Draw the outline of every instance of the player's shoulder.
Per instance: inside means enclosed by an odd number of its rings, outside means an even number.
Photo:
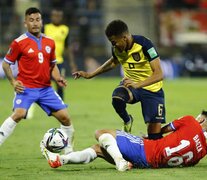
[[[186,116],[179,117],[178,120],[195,120],[195,118],[191,115],[184,115]]]
[[[133,38],[135,42],[141,42],[147,39],[148,39],[148,38],[142,35],[132,35]]]
[[[14,41],[18,43],[28,38],[28,35],[27,37],[26,33],[23,34],[19,36],[19,37],[14,40]]]
[[[61,27],[68,29],[70,27],[66,25],[64,25],[66,24],[61,24]]]
[[[188,125],[193,124],[198,124],[198,123],[195,118],[196,117],[194,117],[191,115],[186,115],[184,116],[183,116],[179,118],[178,119],[179,122],[183,122],[183,123]]]
[[[134,43],[136,43],[142,45],[142,46],[147,45],[151,45],[152,43],[152,41],[148,38],[144,36],[140,35],[132,35],[133,39],[134,39]]]
[[[50,23],[47,24],[46,25],[45,23],[44,28],[62,28],[69,29],[69,26],[68,26],[64,24],[58,25],[60,26],[55,26],[54,24]]]

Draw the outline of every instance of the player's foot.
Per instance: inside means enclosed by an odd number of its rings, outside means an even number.
[[[124,123],[122,130],[128,133],[131,133],[131,131],[133,123],[133,117],[130,115],[129,114],[130,120],[130,121],[126,123]]]
[[[124,171],[132,169],[132,164],[124,159],[122,158],[118,160],[116,160],[116,169],[119,171]]]
[[[53,153],[49,151],[45,148],[44,147],[43,154],[44,156],[47,160],[49,164],[52,168],[56,168],[63,165],[61,163],[60,161],[60,157],[59,154],[55,153]]]

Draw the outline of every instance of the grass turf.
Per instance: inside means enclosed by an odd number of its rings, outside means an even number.
[[[115,170],[114,166],[109,164],[101,159],[96,159],[93,163],[82,165],[69,165],[55,169],[51,169],[48,165],[46,161],[41,155],[39,148],[39,143],[46,131],[52,127],[59,127],[59,123],[52,117],[47,117],[45,113],[36,105],[34,117],[29,120],[22,120],[17,126],[14,132],[0,148],[0,179],[4,180],[8,179],[33,179],[37,180],[42,179],[60,180],[71,179],[109,179],[113,180],[118,179],[160,179],[206,179],[205,174],[207,166],[207,160],[205,157],[196,167],[184,168],[160,169],[145,169],[141,170],[137,169],[122,173]],[[113,90],[119,82],[121,78],[97,78],[90,80],[78,80],[68,79],[68,86],[65,90],[65,102],[70,105],[68,109],[75,128],[75,150],[79,150],[88,147],[96,142],[94,138],[94,130],[103,128],[112,129],[121,128],[122,122],[113,109],[111,103],[111,95]],[[181,116],[189,114],[195,116],[203,109],[207,109],[206,97],[207,83],[207,78],[199,79],[182,78],[174,80],[165,80],[164,85],[165,96],[166,98],[167,122]],[[0,124],[11,114],[13,95],[13,90],[7,80],[0,80]],[[132,133],[138,136],[141,132],[146,133],[146,128],[144,124],[139,103],[134,105],[128,105],[128,111],[134,116],[134,123]]]

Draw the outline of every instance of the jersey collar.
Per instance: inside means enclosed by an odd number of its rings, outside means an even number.
[[[41,33],[39,38],[35,37],[35,36],[28,32],[26,32],[26,35],[31,39],[35,41],[38,45],[38,49],[41,50],[42,48],[42,42],[41,44],[42,40],[42,33]]]

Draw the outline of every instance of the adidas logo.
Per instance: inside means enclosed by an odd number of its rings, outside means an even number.
[[[33,53],[34,51],[31,47],[28,51],[28,53]]]

